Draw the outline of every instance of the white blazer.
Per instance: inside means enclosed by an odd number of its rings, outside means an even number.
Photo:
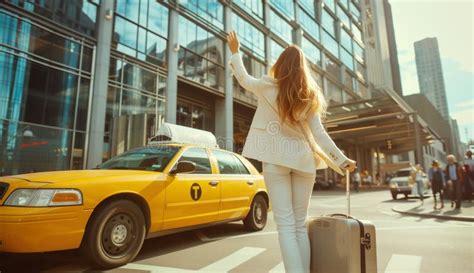
[[[279,117],[276,111],[277,107],[276,102],[278,91],[277,81],[268,74],[259,79],[254,78],[248,74],[243,64],[239,53],[235,53],[230,58],[229,63],[232,69],[234,75],[242,87],[254,93],[258,98],[257,108],[250,127],[243,149],[242,155],[246,157],[255,159],[264,162],[271,163],[288,167],[306,172],[315,172],[316,169],[323,169],[328,167],[326,163],[321,159],[315,160],[309,144],[305,141],[303,133],[296,127],[289,126],[286,122],[282,125],[279,121]],[[309,126],[314,136],[316,142],[326,155],[328,155],[339,167],[348,159],[335,144],[327,133],[321,122],[319,114],[315,114],[307,120],[309,120]]]

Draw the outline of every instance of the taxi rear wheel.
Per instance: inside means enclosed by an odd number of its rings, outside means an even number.
[[[146,224],[144,215],[139,206],[128,200],[117,200],[107,204],[96,212],[88,225],[81,249],[83,254],[96,266],[102,268],[112,268],[121,266],[133,260],[139,252],[142,246],[146,233]]]
[[[243,222],[246,228],[251,231],[258,231],[262,230],[265,226],[267,222],[268,205],[264,197],[260,195],[256,195],[252,203],[250,210]]]

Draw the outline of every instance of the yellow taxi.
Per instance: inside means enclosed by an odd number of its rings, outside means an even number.
[[[262,230],[266,225],[269,200],[262,176],[249,161],[237,154],[219,149],[213,133],[172,124],[162,123],[156,137],[152,138],[148,146],[130,150],[109,160],[92,170],[58,171],[23,174],[0,178],[0,252],[24,253],[31,252],[44,252],[79,248],[97,267],[108,268],[120,266],[133,260],[139,252],[145,238],[153,237],[242,219],[246,228],[251,231]]]

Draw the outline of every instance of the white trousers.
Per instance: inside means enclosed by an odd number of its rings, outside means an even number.
[[[307,215],[310,200],[315,180],[316,173],[309,173],[274,164],[263,162],[262,167],[263,173],[273,212],[273,218],[277,226],[280,248],[283,259],[284,266],[287,273],[307,273],[310,269],[310,244],[305,222]]]

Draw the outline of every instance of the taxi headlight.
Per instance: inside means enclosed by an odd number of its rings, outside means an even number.
[[[82,195],[80,191],[75,189],[17,189],[8,197],[4,204],[6,206],[33,207],[65,206],[82,205]]]
[[[398,183],[396,182],[390,182],[390,188],[398,188]]]

